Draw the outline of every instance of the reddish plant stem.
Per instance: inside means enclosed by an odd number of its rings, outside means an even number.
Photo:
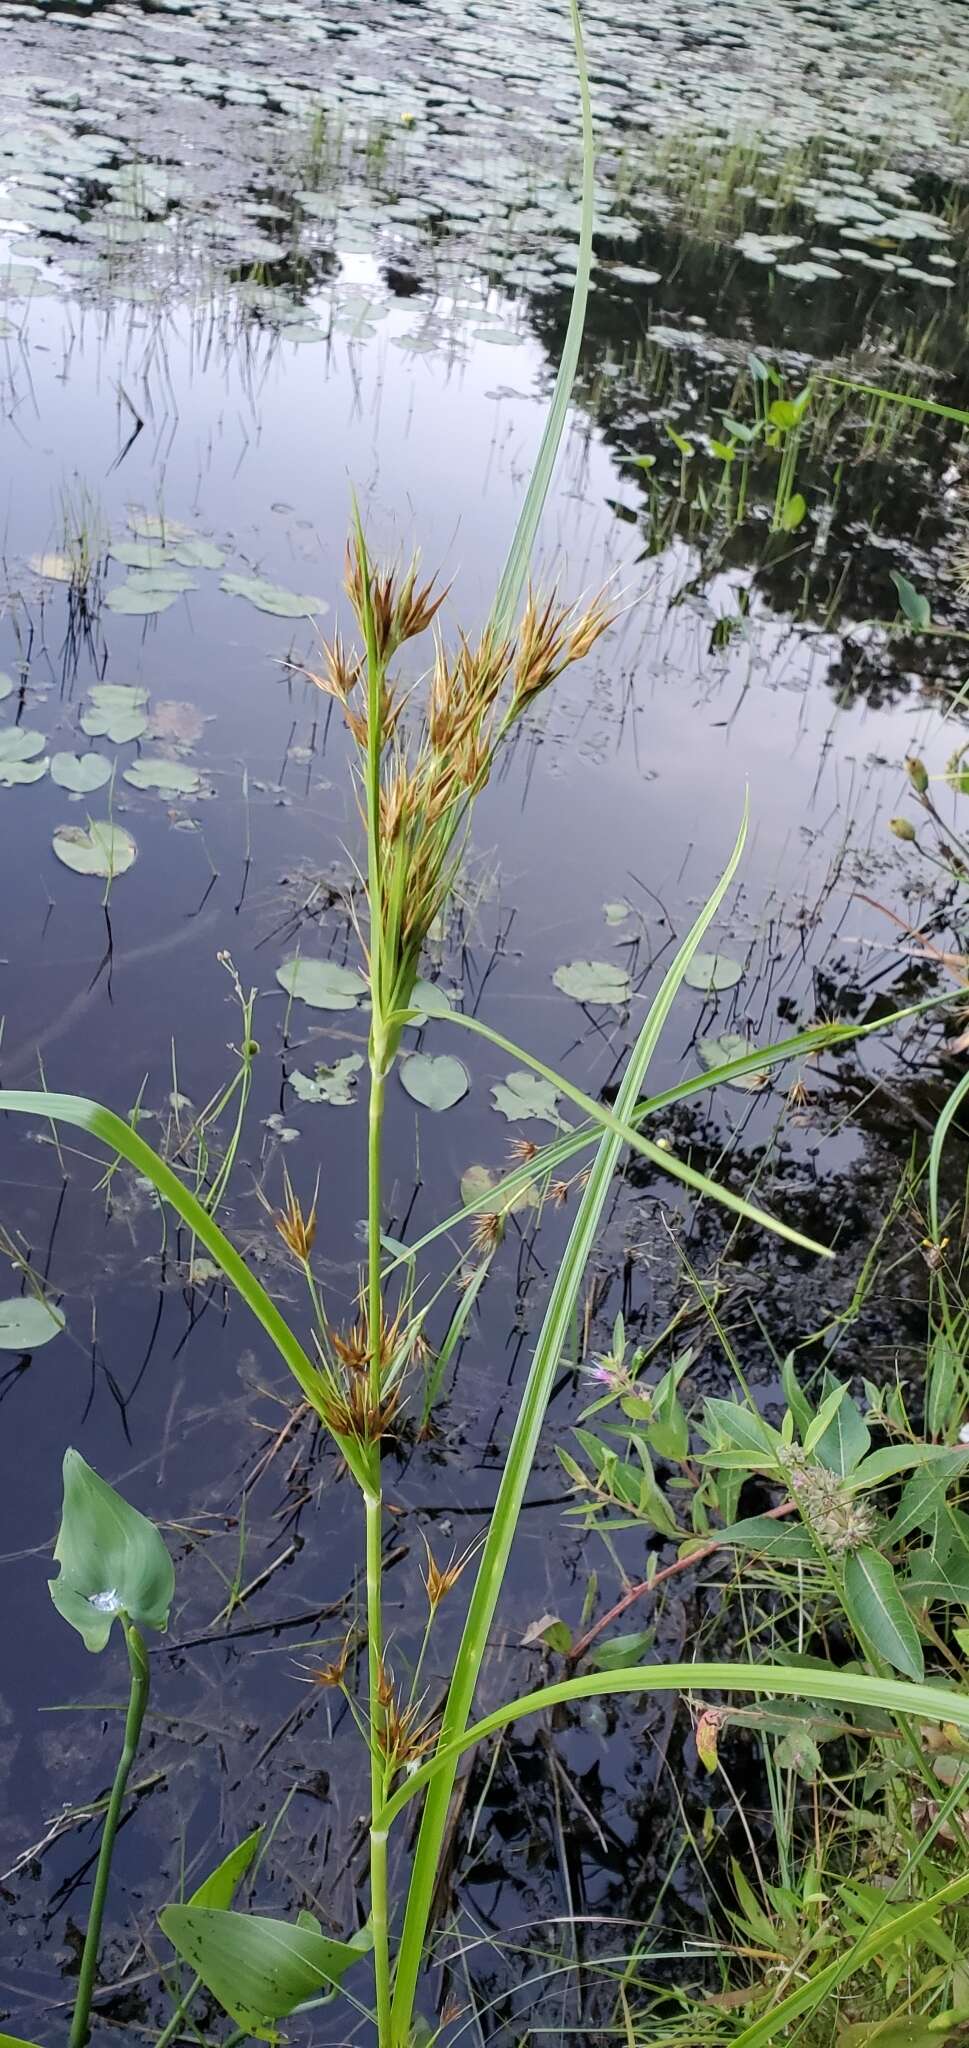
[[[667,1580],[697,1565],[723,1549],[731,1547],[714,1539],[656,1573],[652,1579],[639,1581],[628,1587],[622,1596],[579,1640],[566,1654],[566,1662],[575,1664],[607,1627],[621,1616],[636,1600],[654,1591]],[[764,1519],[779,1520],[794,1511],[796,1503],[787,1501],[767,1511]]]

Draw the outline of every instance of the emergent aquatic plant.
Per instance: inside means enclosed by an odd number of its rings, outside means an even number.
[[[653,996],[612,1106],[593,1099],[533,1054],[441,1001],[434,1012],[454,1027],[482,1035],[580,1111],[581,1120],[494,1185],[470,1193],[459,1213],[404,1250],[382,1238],[381,1156],[386,1084],[406,1025],[436,1001],[426,982],[417,992],[423,945],[452,888],[476,803],[500,750],[525,713],[565,668],[585,657],[608,626],[611,606],[603,596],[576,607],[526,589],[529,560],[569,401],[584,316],[592,240],[592,133],[578,11],[572,3],[582,93],[585,172],[578,283],[549,419],[490,620],[479,637],[438,638],[423,710],[415,719],[394,669],[400,649],[439,623],[443,597],[411,569],[375,566],[357,514],[348,551],[347,585],[361,640],[354,649],[333,638],[314,682],[339,702],[352,739],[366,846],[358,930],[370,1004],[367,1257],[356,1320],[347,1328],[333,1322],[311,1269],[316,1216],[289,1187],[278,1231],[308,1290],[308,1346],[217,1222],[212,1191],[204,1201],[130,1123],[86,1098],[47,1092],[0,1091],[0,1108],[81,1127],[134,1166],[173,1209],[255,1315],[338,1449],[361,1495],[365,1525],[368,1694],[359,1713],[370,1755],[370,1920],[350,1942],[332,1942],[306,1914],[293,1924],[233,1912],[224,1896],[169,1906],[160,1923],[196,1977],[238,2023],[233,2040],[274,2037],[279,2020],[320,1993],[333,1994],[345,1971],[373,1950],[373,2036],[381,2048],[411,2048],[415,2005],[457,1764],[468,1749],[524,1715],[594,1694],[695,1689],[826,1697],[969,1727],[969,1699],[895,1678],[743,1663],[631,1668],[576,1676],[506,1702],[483,1721],[469,1726],[475,1692],[546,1412],[588,1259],[621,1155],[628,1148],[692,1191],[820,1256],[827,1249],[694,1168],[645,1134],[651,1117],[698,1091],[854,1035],[848,1027],[823,1026],[688,1077],[657,1096],[643,1092],[664,1023],[741,860],[746,819],[723,873]],[[415,1263],[422,1247],[466,1215],[478,1218],[484,1247],[496,1240],[514,1196],[577,1155],[591,1152],[591,1162],[531,1360],[496,1502],[479,1556],[427,1563],[428,1630],[460,1576],[474,1580],[441,1718],[424,1714],[416,1682],[402,1691],[386,1655],[382,1579],[382,1445],[408,1397],[427,1309],[417,1306]],[[97,1574],[88,1530],[73,1549],[58,1544],[64,1570],[57,1602],[96,1644],[120,1617],[132,1660],[133,1692],[123,1763],[126,1774],[144,1702],[138,1623],[162,1619],[162,1565],[156,1550],[152,1600],[134,1586],[122,1557]],[[405,1900],[390,1900],[387,1840],[394,1821],[418,1797],[424,1807]],[[108,1814],[71,2044],[80,2048],[86,2035],[99,1921],[113,1838]],[[347,1691],[348,1648],[322,1676]],[[194,1994],[190,1989],[160,2039],[170,2041]],[[251,1051],[248,1036],[236,1110],[243,1109]],[[90,1474],[91,1516],[105,1503]]]

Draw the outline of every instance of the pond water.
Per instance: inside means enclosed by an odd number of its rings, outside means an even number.
[[[473,632],[486,618],[540,434],[567,318],[578,226],[577,108],[567,13],[549,4],[320,6],[313,0],[70,0],[0,12],[0,691],[2,1084],[80,1091],[143,1117],[147,1136],[176,1155],[235,1069],[241,1020],[225,955],[257,997],[252,1102],[225,1209],[234,1234],[285,1303],[301,1311],[273,1224],[286,1170],[306,1201],[319,1175],[318,1273],[332,1301],[353,1304],[366,1207],[362,1101],[311,1101],[297,1079],[366,1051],[365,1017],[289,1004],[276,973],[285,958],[353,960],[348,894],[359,833],[345,737],[304,671],[344,612],[342,561],[353,490],[377,550],[421,554],[451,585],[444,618]],[[523,730],[479,808],[455,907],[427,964],[480,1015],[595,1092],[614,1085],[663,965],[726,862],[749,791],[751,826],[741,875],[711,938],[728,988],[681,993],[653,1073],[666,1086],[725,1032],[766,1043],[821,1016],[872,1017],[944,984],[902,926],[960,943],[959,894],[931,832],[893,837],[888,820],[912,813],[905,756],[939,776],[962,745],[969,494],[960,425],[847,392],[835,377],[966,405],[969,75],[964,4],[734,4],[618,9],[596,0],[586,19],[600,159],[594,291],[568,435],[540,534],[538,573],[577,594],[611,581],[622,616]],[[348,1930],[359,1914],[365,1761],[352,1722],[304,1678],[340,1644],[360,1598],[348,1487],[307,1428],[260,1333],[162,1219],[137,1176],[104,1170],[86,1141],[11,1117],[3,1121],[0,1220],[17,1295],[26,1259],[67,1321],[50,1345],[4,1359],[0,1498],[2,2025],[52,2044],[65,2040],[96,1836],[84,1808],[106,1788],[122,1677],[114,1654],[91,1666],[44,1593],[68,1442],[163,1523],[179,1569],[172,1639],[154,1653],[155,1712],[118,1854],[97,2039],[151,2040],[165,1950],[153,1913],[259,1820],[275,1827],[258,1897]],[[935,1021],[775,1079],[672,1114],[676,1146],[840,1251],[832,1270],[682,1202],[663,1178],[636,1167],[619,1187],[587,1287],[588,1354],[604,1344],[618,1308],[643,1342],[686,1300],[689,1261],[718,1288],[765,1401],[779,1353],[842,1308],[911,1142],[956,1070]],[[602,2011],[532,1987],[517,1946],[539,1926],[553,1964],[577,1915],[587,1954],[706,1922],[677,1802],[704,1814],[684,1717],[637,1706],[587,1709],[554,1735],[522,1731],[472,1780],[454,1843],[454,1908],[467,1952],[443,1980],[491,2039],[521,2039],[520,2010],[595,2037]],[[426,1440],[411,1432],[387,1455],[390,1622],[402,1661],[417,1647],[424,1536],[442,1553],[474,1536],[493,1497],[522,1372],[569,1218],[568,1207],[502,1245]],[[492,1099],[510,1064],[432,1022],[418,1043],[465,1059],[471,1087],[446,1115],[419,1108],[394,1081],[388,1135],[386,1229],[413,1240],[456,1205],[462,1172],[551,1127],[502,1117]],[[593,1569],[606,1606],[620,1589],[616,1561],[574,1521],[556,1452],[586,1394],[562,1373],[483,1693],[525,1688],[543,1660],[521,1637],[542,1614],[578,1620]],[[849,1364],[903,1361],[919,1321],[919,1233],[909,1228],[891,1292],[848,1337]],[[716,1587],[684,1580],[658,1620],[667,1655],[716,1625]],[[90,819],[133,840],[137,858],[110,885],[75,869]],[[608,963],[629,1000],[580,1004],[552,978],[580,960]],[[691,1391],[717,1386],[724,1363],[698,1325]],[[767,445],[764,416],[812,382],[807,409]],[[892,572],[931,612],[907,630]],[[958,792],[939,782],[938,808],[957,822]],[[640,1575],[641,1537],[619,1554]]]

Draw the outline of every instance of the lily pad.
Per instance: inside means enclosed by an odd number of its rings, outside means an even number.
[[[414,1012],[409,1021],[411,1028],[421,1028],[430,1016],[448,1016],[461,991],[445,989],[442,985],[419,978],[414,986],[411,1002],[411,1006]]]
[[[141,687],[99,683],[91,688],[89,706],[80,719],[81,730],[90,737],[105,737],[119,745],[142,737],[148,728],[147,692]]]
[[[356,1098],[356,1076],[365,1063],[361,1054],[351,1054],[329,1065],[318,1065],[312,1078],[296,1069],[289,1075],[289,1082],[300,1101],[316,1103],[324,1102],[334,1106],[350,1105]]]
[[[441,1112],[453,1106],[468,1093],[470,1083],[468,1073],[462,1062],[452,1054],[437,1055],[415,1052],[404,1059],[400,1067],[400,1077],[403,1087],[414,1100],[431,1110]]]
[[[60,751],[51,758],[50,769],[52,780],[60,786],[76,794],[87,794],[102,786],[109,780],[112,771],[110,761],[95,751],[81,755]]]
[[[504,1083],[495,1084],[491,1090],[495,1108],[510,1122],[530,1118],[548,1122],[558,1128],[563,1124],[557,1109],[558,1093],[551,1083],[538,1075],[526,1070],[515,1070],[506,1075]]]
[[[136,842],[125,829],[106,821],[90,821],[87,829],[71,826],[61,826],[55,831],[52,842],[54,853],[63,864],[79,874],[111,879],[127,871],[134,862],[137,852]]]
[[[625,922],[632,913],[630,904],[624,899],[604,902],[603,911],[606,923],[612,927],[618,926]]]
[[[559,967],[554,972],[552,978],[555,985],[572,998],[584,1004],[621,1007],[628,1001],[631,993],[630,977],[624,969],[614,963],[591,960],[578,960]]]
[[[179,540],[171,550],[173,560],[187,568],[196,568],[212,570],[222,568],[226,559],[224,551],[205,537],[192,535]]]
[[[24,762],[32,759],[41,753],[46,743],[45,735],[28,728],[13,726],[0,730],[0,763],[11,762]]]
[[[133,577],[126,582],[116,586],[107,593],[105,601],[109,608],[121,614],[139,616],[147,616],[163,612],[176,602],[181,592],[176,589],[159,587],[149,583],[138,584]]]
[[[538,1193],[530,1182],[508,1193],[497,1190],[498,1177],[493,1170],[482,1164],[471,1164],[461,1176],[460,1187],[462,1201],[468,1205],[476,1203],[476,1213],[505,1215],[538,1205]]]
[[[74,558],[64,553],[54,551],[30,556],[30,566],[41,578],[71,583],[75,578],[78,565]]]
[[[230,573],[222,577],[220,587],[227,594],[241,596],[262,611],[278,616],[295,618],[319,615],[329,608],[324,600],[313,595],[296,593],[263,578]]]
[[[696,952],[683,974],[684,982],[691,988],[706,993],[719,993],[732,987],[742,978],[743,965],[725,954],[717,953]]]
[[[10,787],[37,782],[45,776],[48,766],[48,760],[46,756],[39,760],[31,761],[0,761],[0,787]],[[2,2039],[0,2039],[0,2048],[2,2048]]]
[[[12,694],[15,688],[13,678],[5,672],[0,672],[0,701]]]
[[[162,757],[144,756],[132,763],[124,772],[124,780],[136,789],[153,791],[170,796],[188,796],[197,794],[200,787],[199,772],[185,764]]]
[[[160,543],[147,540],[129,540],[123,539],[110,541],[109,551],[111,558],[126,567],[143,571],[153,571],[171,563],[174,558],[172,551]]]
[[[312,1007],[335,1011],[354,1009],[367,995],[367,985],[356,971],[329,960],[319,960],[293,955],[277,969],[277,980],[287,993]]]
[[[712,1070],[747,1056],[754,1050],[745,1037],[738,1033],[728,1032],[719,1036],[701,1037],[697,1044],[698,1053],[704,1066]],[[761,1069],[733,1079],[725,1084],[746,1092],[759,1092],[768,1085],[769,1075]]]
[[[0,1350],[23,1352],[37,1350],[63,1331],[66,1322],[63,1314],[51,1304],[35,1295],[30,1294],[0,1301]]]

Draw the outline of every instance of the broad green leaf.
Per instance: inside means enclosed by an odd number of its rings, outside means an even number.
[[[127,581],[112,588],[106,593],[105,602],[110,609],[121,614],[137,616],[147,616],[163,612],[178,601],[181,591],[170,587],[165,588],[150,584],[138,584],[133,576]]]
[[[19,2037],[15,2037],[4,2033],[0,2033],[0,2048],[38,2048],[38,2044],[28,2042]]]
[[[802,523],[807,511],[806,500],[800,492],[794,492],[787,498],[780,516],[780,526],[783,531],[788,532],[795,531]]]
[[[881,1658],[908,1677],[921,1682],[924,1672],[924,1659],[918,1634],[898,1587],[890,1563],[870,1544],[851,1554],[846,1561],[844,1573],[844,1602],[848,1619],[865,1644]]]
[[[106,1646],[115,1617],[124,1612],[138,1626],[164,1630],[174,1592],[174,1571],[171,1559],[156,1526],[130,1505],[92,1469],[75,1449],[67,1450],[63,1464],[64,1492],[61,1523],[54,1551],[61,1575],[50,1583],[51,1598],[60,1612],[81,1634],[89,1651],[99,1651]]]
[[[358,973],[331,960],[318,960],[300,956],[292,956],[281,964],[276,973],[277,980],[287,993],[312,1007],[335,1011],[351,1010],[367,996],[367,985]]]
[[[213,570],[223,567],[226,559],[224,551],[211,541],[202,536],[192,535],[179,539],[171,551],[173,560],[186,567]]]
[[[627,1668],[640,1662],[655,1641],[655,1628],[642,1631],[619,1635],[595,1646],[588,1654],[589,1662],[601,1671],[610,1671]]]
[[[941,1456],[916,1470],[905,1484],[885,1536],[886,1547],[893,1548],[916,1529],[931,1530],[944,1505],[949,1488],[964,1474],[969,1466],[969,1447],[944,1448]]]
[[[177,1950],[229,2015],[257,2038],[272,2041],[278,2038],[277,2022],[292,2013],[298,2005],[338,1986],[344,1974],[366,1951],[360,1936],[353,1942],[331,1941],[313,1929],[271,1918],[190,1906],[168,1906],[159,1915],[159,1925]]]
[[[917,1606],[930,1605],[934,1602],[969,1607],[969,1547],[960,1538],[953,1544],[948,1544],[942,1552],[938,1547],[928,1547],[910,1554],[905,1575],[897,1583],[906,1601]]]
[[[179,593],[197,590],[199,584],[187,569],[176,563],[172,562],[148,569],[131,571],[124,588],[138,590]]]
[[[161,543],[148,540],[130,540],[124,539],[111,541],[108,551],[112,559],[126,567],[146,571],[159,569],[175,560],[173,553]]]
[[[414,1028],[421,1028],[430,1016],[449,1016],[460,991],[447,989],[440,984],[419,978],[415,983],[412,994],[410,1024]]]
[[[795,1770],[805,1782],[812,1782],[817,1778],[821,1765],[821,1754],[817,1743],[806,1728],[792,1727],[778,1742],[775,1753],[775,1760],[782,1768]]]
[[[351,1054],[329,1065],[318,1065],[310,1078],[296,1068],[289,1076],[289,1082],[297,1097],[304,1102],[317,1103],[323,1102],[336,1106],[350,1105],[356,1098],[356,1076],[365,1063],[361,1054]]]
[[[89,705],[80,719],[82,732],[91,737],[106,737],[116,744],[123,744],[143,736],[148,727],[147,704],[147,691],[139,687],[109,684],[100,684],[92,687],[89,693]]]
[[[46,775],[48,767],[47,756],[39,760],[28,761],[22,760],[0,760],[0,787],[12,787],[20,785],[36,783]]]
[[[783,1360],[781,1368],[781,1385],[796,1426],[802,1440],[812,1421],[812,1409],[797,1380],[794,1368],[793,1354],[788,1353]]]
[[[474,1205],[475,1214],[511,1214],[536,1205],[538,1197],[534,1186],[530,1183],[507,1190],[499,1189],[499,1176],[483,1164],[471,1164],[461,1176],[460,1189],[462,1200],[467,1206]]]
[[[807,1531],[795,1521],[784,1522],[761,1515],[749,1517],[715,1533],[716,1542],[749,1550],[761,1556],[789,1561],[818,1563],[816,1550]]]
[[[749,1056],[754,1049],[746,1038],[738,1033],[728,1032],[717,1036],[703,1036],[697,1042],[697,1051],[704,1066],[714,1071],[722,1066]],[[766,1071],[760,1070],[728,1078],[726,1084],[746,1092],[758,1092],[768,1085],[769,1077]]]
[[[65,752],[55,753],[51,759],[50,770],[52,780],[60,786],[76,794],[89,794],[106,783],[111,777],[111,762],[94,750],[82,755]]]
[[[44,734],[28,728],[13,726],[0,729],[0,763],[28,761],[42,753],[47,741]]]
[[[35,573],[46,579],[68,582],[72,582],[79,567],[78,559],[66,553],[53,551],[47,553],[31,555],[29,564]]]
[[[226,1910],[230,1907],[240,1884],[252,1865],[264,1831],[260,1825],[229,1852],[192,1894],[188,1902],[190,1906]]]
[[[399,1072],[402,1085],[407,1093],[416,1101],[431,1110],[441,1112],[451,1108],[468,1093],[470,1082],[466,1068],[456,1056],[447,1054],[437,1055],[416,1052],[406,1056],[400,1063]]]
[[[493,1085],[491,1092],[495,1108],[510,1121],[530,1119],[545,1121],[557,1128],[563,1128],[563,1122],[557,1110],[558,1094],[552,1084],[540,1076],[525,1070],[514,1070],[506,1075],[503,1083]]]
[[[143,756],[124,769],[124,780],[137,789],[154,791],[163,795],[186,796],[197,794],[200,786],[199,772],[185,764],[162,757]]]
[[[890,571],[891,579],[895,586],[900,608],[907,622],[917,631],[923,631],[931,624],[931,608],[928,600],[918,592],[910,581],[901,571],[894,569]]]
[[[323,599],[313,595],[296,593],[260,577],[228,573],[222,577],[220,587],[227,594],[240,596],[262,611],[278,616],[294,618],[316,616],[330,609]]]
[[[590,960],[578,960],[561,966],[554,971],[552,978],[556,986],[569,996],[583,1004],[622,1007],[628,1002],[631,991],[630,974],[614,963]]]
[[[54,853],[63,864],[77,873],[107,879],[123,874],[134,862],[137,852],[136,842],[125,829],[106,821],[90,821],[87,829],[71,826],[61,826],[56,829],[52,842]]]
[[[859,1411],[845,1389],[835,1382],[830,1372],[826,1372],[821,1406],[805,1437],[805,1448],[813,1449],[819,1461],[825,1468],[841,1477],[847,1477],[858,1465],[869,1448],[870,1432]]]
[[[696,952],[684,971],[683,980],[687,986],[705,993],[726,991],[741,979],[744,970],[741,963],[722,953]]]
[[[781,1437],[754,1409],[719,1397],[709,1397],[704,1404],[704,1433],[714,1448],[727,1445],[774,1461],[781,1445]]]
[[[0,1301],[0,1350],[23,1352],[36,1350],[61,1333],[65,1326],[65,1317],[54,1305],[31,1294]]]

